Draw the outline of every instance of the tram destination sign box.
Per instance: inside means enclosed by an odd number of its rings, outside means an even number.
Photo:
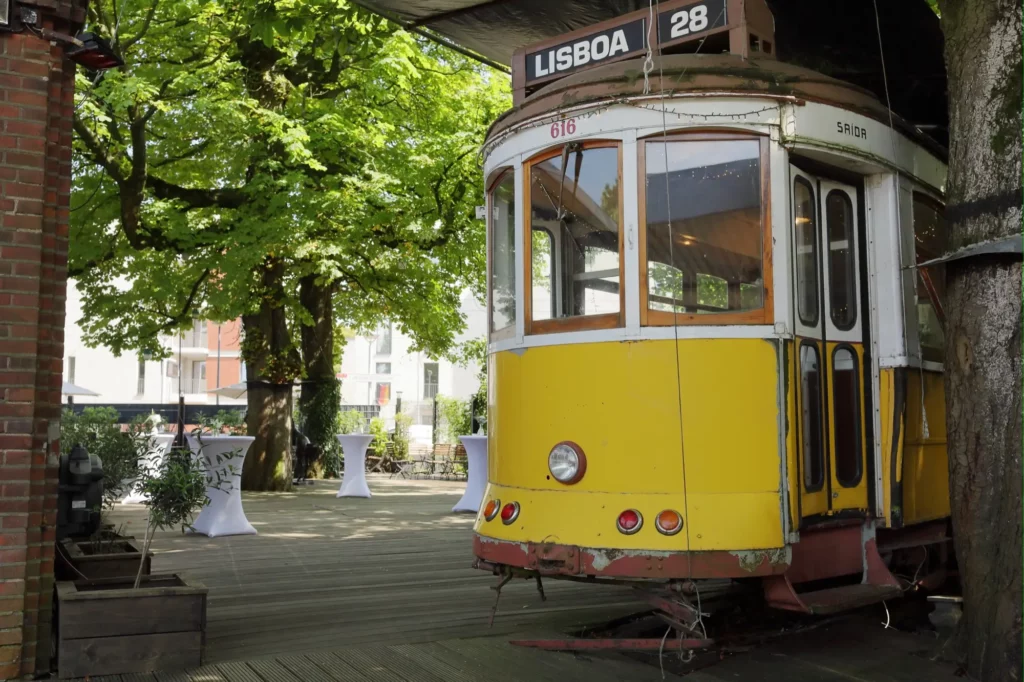
[[[694,51],[688,47],[678,47],[693,42],[699,44],[709,36],[740,28],[746,29],[747,16],[754,7],[757,14],[764,14],[768,25],[772,26],[772,19],[763,0],[674,0],[661,3],[654,18],[654,27],[650,26],[651,14],[648,10],[641,10],[516,50],[513,59],[513,86],[518,100],[540,85],[582,70],[646,54],[648,34],[655,51]],[[744,34],[744,40],[735,42],[745,49],[748,42]],[[736,51],[733,40],[730,34],[730,51]]]

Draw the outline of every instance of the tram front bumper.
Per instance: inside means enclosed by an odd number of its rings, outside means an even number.
[[[788,547],[771,550],[729,551],[663,551],[584,548],[565,544],[504,541],[475,534],[474,539],[475,568],[498,573],[506,567],[528,571],[547,576],[594,577],[629,579],[748,578],[783,574],[790,565],[791,553]]]

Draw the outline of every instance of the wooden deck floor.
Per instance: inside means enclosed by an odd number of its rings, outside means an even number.
[[[185,571],[208,587],[207,661],[215,662],[358,644],[399,644],[518,632],[537,626],[556,631],[612,618],[636,610],[638,603],[627,588],[594,589],[590,586],[554,581],[545,582],[547,601],[541,602],[533,582],[517,581],[504,587],[493,629],[487,628],[494,597],[494,577],[472,568],[471,515],[450,513],[464,489],[465,483],[423,480],[405,481],[371,476],[372,499],[336,499],[337,483],[320,482],[290,494],[244,494],[245,513],[260,534],[209,539],[172,532],[159,533],[154,542],[154,572]],[[143,537],[145,524],[143,506],[120,506],[111,517],[115,524],[124,523],[124,533]]]
[[[195,671],[101,678],[114,681],[233,682],[355,682],[367,680],[418,682],[489,680],[588,680],[662,680],[657,666],[617,656],[577,656],[511,647],[508,636],[555,636],[643,609],[628,589],[546,581],[547,602],[541,601],[532,582],[515,581],[504,588],[493,628],[487,628],[494,597],[492,576],[470,569],[472,516],[449,513],[465,484],[431,481],[398,481],[371,476],[372,500],[335,499],[336,484],[321,482],[290,494],[245,494],[245,509],[259,535],[210,539],[163,531],[154,541],[154,572],[187,572],[209,587],[206,667]],[[877,625],[871,632],[831,633],[826,629],[805,640],[791,641],[739,656],[686,677],[692,682],[750,680],[898,682],[925,679],[941,682],[960,680],[949,670],[918,655],[930,643]],[[127,534],[143,535],[144,508],[124,505],[111,515]]]

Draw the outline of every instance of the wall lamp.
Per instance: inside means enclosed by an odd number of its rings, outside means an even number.
[[[87,70],[95,72],[123,66],[124,62],[113,50],[107,41],[91,32],[82,32],[75,36],[61,33],[39,26],[39,16],[37,10],[26,8],[15,8],[12,0],[0,0],[0,32],[21,32],[23,28],[46,40],[56,42],[64,47],[66,56],[73,62],[80,65]]]

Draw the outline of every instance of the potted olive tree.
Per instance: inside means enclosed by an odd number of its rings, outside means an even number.
[[[96,532],[86,536],[59,538],[56,567],[57,579],[91,579],[134,575],[141,565],[148,574],[150,559],[149,555],[142,561],[143,554],[134,537],[123,535],[111,525],[103,523],[106,513],[139,481],[146,458],[151,456],[155,448],[150,425],[138,420],[124,429],[119,423],[117,410],[106,407],[88,407],[78,414],[69,409],[64,411],[61,422],[61,454],[69,454],[75,446],[85,447],[89,453],[98,455],[103,467],[103,492],[100,508],[93,510],[101,519]]]
[[[205,635],[207,588],[181,573],[144,575],[141,561],[134,576],[57,582],[57,621],[58,671],[61,679],[146,672],[194,667],[201,665]],[[142,552],[147,554],[156,530],[175,528],[188,529],[196,513],[209,502],[207,491],[210,484],[201,461],[187,448],[175,448],[155,468],[140,472],[148,515]]]

